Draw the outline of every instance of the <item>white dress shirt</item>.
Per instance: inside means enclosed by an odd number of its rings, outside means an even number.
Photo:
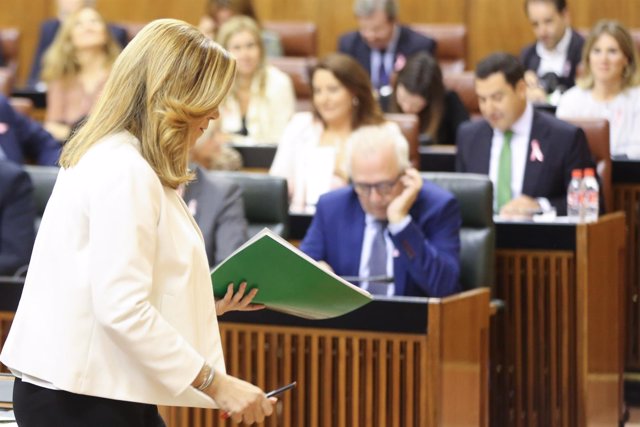
[[[536,42],[536,52],[540,58],[540,64],[537,71],[537,76],[542,76],[550,72],[554,72],[558,77],[568,76],[570,71],[570,64],[568,65],[567,59],[570,41],[572,34],[571,30],[568,26],[563,36],[556,46],[550,50],[545,47],[541,42]]]
[[[513,133],[511,140],[511,199],[518,197],[522,194],[522,188],[526,164],[533,117],[533,107],[528,102],[524,112],[518,120],[514,122],[510,129]],[[494,211],[498,211],[496,203],[498,173],[500,156],[504,140],[504,133],[498,129],[493,129],[493,133],[490,158],[489,175],[494,187]]]

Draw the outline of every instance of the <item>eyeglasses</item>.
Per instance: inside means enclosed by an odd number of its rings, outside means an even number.
[[[393,190],[395,186],[398,182],[402,175],[403,174],[399,174],[395,179],[391,180],[374,183],[365,183],[353,182],[353,187],[357,194],[368,197],[373,189],[375,189],[377,194],[381,196],[386,196],[390,194]]]

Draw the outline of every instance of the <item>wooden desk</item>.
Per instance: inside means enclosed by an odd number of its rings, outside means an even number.
[[[576,426],[599,425],[616,426],[622,415],[622,394],[624,311],[625,218],[622,212],[601,217],[600,221],[592,224],[562,225],[497,223],[497,270],[495,296],[505,302],[505,309],[499,313],[492,335],[491,421],[493,426]]]
[[[497,223],[496,281],[493,296],[504,301],[505,306],[491,322],[491,343],[490,417],[492,426],[557,426],[616,425],[622,414],[623,335],[625,329],[623,296],[625,288],[625,215],[619,213],[603,216],[597,224],[579,224]],[[302,239],[311,219],[310,215],[290,215],[291,238]]]
[[[626,357],[625,369],[630,370],[640,371],[640,309],[639,305],[640,289],[640,161],[631,160],[614,160],[612,168],[613,196],[614,209],[625,212],[627,221],[626,235],[628,239],[627,243],[626,302]]]
[[[271,426],[339,427],[354,426],[404,427],[417,426],[488,426],[488,344],[489,292],[483,288],[443,299],[417,298],[375,301],[362,309],[334,320],[312,322],[268,311],[225,315],[220,323],[228,371],[267,389],[272,389],[294,380],[299,382],[295,391],[283,395],[278,415],[264,424]],[[201,409],[163,408],[162,414],[169,427],[228,425],[218,420],[214,411]]]
[[[404,427],[451,426],[488,426],[488,350],[489,292],[484,288],[442,299],[406,298],[376,300],[363,308],[340,318],[323,321],[309,321],[269,311],[229,313],[221,318],[220,326],[228,372],[270,390],[296,379],[299,387],[282,395],[277,413],[266,422],[267,426],[341,427],[354,426]],[[161,407],[160,411],[169,427],[230,426],[230,421],[219,420],[219,411],[191,408]],[[0,324],[3,344],[17,304],[16,291],[21,291],[21,283],[4,283],[0,279]]]

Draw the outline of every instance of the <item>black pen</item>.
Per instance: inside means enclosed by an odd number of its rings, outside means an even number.
[[[295,381],[282,387],[277,389],[275,389],[265,394],[267,398],[273,397],[297,386],[297,382]],[[221,419],[227,419],[232,415],[228,412],[223,412],[220,416]]]
[[[266,394],[267,399],[268,398],[276,396],[286,391],[295,387],[296,387],[297,383],[295,380],[294,382],[293,382],[282,387],[271,391],[267,393]]]

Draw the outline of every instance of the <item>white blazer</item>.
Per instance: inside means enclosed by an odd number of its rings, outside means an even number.
[[[164,405],[217,407],[212,399],[190,386],[207,359],[217,370],[225,370],[207,260],[202,237],[185,204],[175,190],[163,186],[150,166],[139,153],[139,141],[126,131],[108,137],[94,145],[73,168],[61,170],[41,222],[19,307],[0,358],[11,370],[27,379],[33,377],[60,389],[76,393],[121,400]]]

